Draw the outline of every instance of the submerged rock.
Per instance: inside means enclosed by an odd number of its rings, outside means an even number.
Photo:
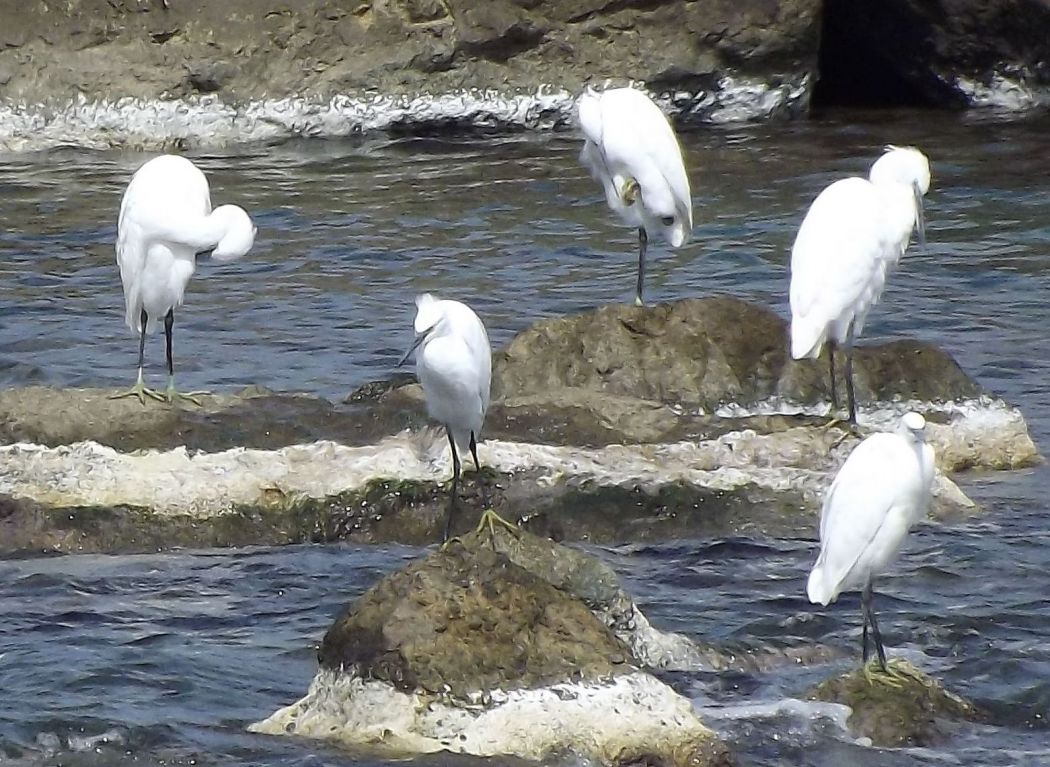
[[[810,699],[843,704],[852,710],[846,724],[859,736],[867,738],[877,747],[928,746],[944,740],[951,722],[980,720],[980,714],[972,703],[946,690],[935,680],[903,659],[890,659],[887,664],[891,674],[882,673],[874,663],[869,664],[870,673],[861,668],[821,683],[809,695]]]
[[[725,746],[696,716],[689,701],[642,670],[646,648],[655,647],[658,633],[645,623],[647,635],[637,633],[636,611],[609,568],[591,557],[525,533],[511,533],[498,524],[459,539],[378,582],[341,616],[326,633],[319,652],[320,669],[306,697],[249,728],[255,732],[315,737],[397,753],[449,751],[479,755],[515,755],[536,761],[570,753],[609,764],[723,765],[731,763]]]

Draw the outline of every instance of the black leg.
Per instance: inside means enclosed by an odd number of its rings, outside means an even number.
[[[636,299],[636,305],[644,305],[643,300],[643,292],[645,272],[645,258],[648,238],[645,228],[638,228],[639,242],[639,254]]]
[[[480,465],[477,454],[477,448],[475,435],[472,430],[470,437],[469,448],[477,471],[480,472]]]
[[[166,354],[169,377],[174,376],[173,367],[172,345],[173,317],[173,309],[170,308],[164,319],[164,324],[166,343]]]
[[[848,419],[850,423],[857,424],[856,411],[856,402],[853,378],[853,330],[851,324],[846,342],[846,355],[845,382],[847,391],[848,409]]]
[[[452,525],[455,509],[456,499],[458,487],[458,480],[461,466],[456,446],[451,430],[446,426],[448,438],[451,449],[453,461],[453,476],[448,508],[447,510],[445,527],[443,535],[443,542],[448,540],[451,534]]]
[[[146,310],[143,308],[140,314],[140,321],[141,325],[140,332],[140,339],[138,363],[139,374],[141,378],[142,369],[144,364],[144,347],[146,335],[146,327],[148,319]]]
[[[865,625],[870,624],[879,664],[882,670],[886,672],[886,659],[885,652],[872,603],[872,582],[869,581],[862,593],[862,608],[864,612]],[[865,629],[864,636],[864,661],[866,664],[868,655],[866,638],[867,634]]]
[[[831,401],[833,410],[838,410],[839,404],[837,394],[837,390],[835,372],[835,359],[836,343],[832,340],[827,342],[828,354],[830,386]]]

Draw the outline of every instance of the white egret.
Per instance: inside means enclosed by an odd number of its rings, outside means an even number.
[[[579,159],[604,189],[608,206],[628,225],[638,229],[639,247],[636,304],[642,306],[646,251],[649,236],[659,233],[675,249],[689,241],[692,231],[692,209],[689,184],[680,147],[672,127],[659,107],[644,92],[628,87],[597,92],[589,87],[579,98],[577,109],[578,122],[585,138]]]
[[[197,254],[208,251],[216,261],[232,261],[246,254],[253,246],[256,229],[245,210],[235,205],[225,205],[212,209],[208,182],[204,174],[188,159],[172,155],[162,155],[148,161],[136,171],[123,195],[118,222],[116,253],[126,304],[126,323],[139,337],[138,378],[133,388],[114,397],[137,396],[144,405],[146,397],[173,402],[178,398],[198,402],[192,394],[182,394],[175,391],[172,349],[173,308],[182,305],[186,286],[195,269]],[[159,318],[163,318],[166,340],[166,354],[169,378],[166,392],[162,393],[146,388],[143,381],[143,364],[145,336],[154,329]]]
[[[853,341],[860,335],[868,312],[881,296],[888,270],[897,264],[907,247],[913,230],[917,225],[919,242],[926,240],[922,200],[930,185],[929,160],[916,148],[890,146],[870,170],[869,179],[849,178],[834,182],[820,193],[805,216],[794,243],[791,256],[790,306],[792,311],[791,352],[794,359],[818,358],[826,342],[828,346],[832,405],[838,407],[834,366],[835,346],[843,345],[846,355],[845,377],[849,421],[856,423],[856,407],[852,373]]]
[[[451,493],[443,540],[449,537],[461,465],[460,456],[469,450],[476,468],[480,470],[476,444],[489,405],[491,376],[491,348],[484,325],[475,312],[463,303],[452,300],[439,300],[430,294],[422,294],[416,298],[417,313],[414,321],[415,341],[399,362],[400,367],[415,351],[417,376],[423,389],[430,417],[445,426],[452,454],[453,470]]]
[[[824,499],[820,525],[821,552],[809,576],[807,589],[809,601],[826,606],[844,591],[860,589],[862,594],[863,627],[862,636],[864,664],[868,661],[868,628],[870,624],[880,667],[886,671],[885,653],[871,602],[874,579],[893,562],[911,526],[925,516],[931,498],[934,473],[934,450],[924,440],[925,420],[919,413],[909,412],[902,417],[896,432],[873,434],[862,441],[851,453],[835,477]]]

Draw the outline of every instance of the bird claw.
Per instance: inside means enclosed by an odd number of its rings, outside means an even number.
[[[198,407],[202,407],[201,396],[209,395],[211,392],[203,391],[197,391],[184,393],[176,391],[173,386],[169,386],[163,395],[164,400],[173,405],[180,401],[186,401]]]
[[[142,405],[145,406],[147,397],[155,400],[159,402],[163,402],[167,400],[166,395],[156,390],[147,388],[140,379],[139,381],[127,390],[109,395],[107,399],[117,399],[129,397],[137,397]]]
[[[491,509],[486,509],[482,514],[478,524],[475,530],[475,534],[478,535],[487,527],[489,531],[490,537],[494,542],[495,534],[495,528],[497,524],[507,529],[513,536],[518,537],[520,534],[520,528],[506,520],[496,513]]]
[[[623,201],[627,206],[631,206],[637,201],[640,191],[640,186],[635,178],[628,178],[624,183],[620,194]]]
[[[892,660],[884,665],[876,658],[864,665],[862,672],[871,687],[879,685],[899,690],[903,688],[906,677],[911,676],[904,671],[896,669]]]

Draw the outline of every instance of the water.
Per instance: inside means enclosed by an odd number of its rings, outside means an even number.
[[[335,398],[388,373],[411,339],[412,295],[424,290],[466,299],[482,314],[497,345],[539,318],[632,298],[635,235],[613,225],[596,188],[575,163],[576,142],[561,135],[457,140],[416,139],[300,142],[195,156],[212,178],[214,200],[248,206],[260,226],[257,248],[249,258],[229,266],[202,262],[176,320],[175,349],[180,388],[224,389],[255,383]],[[373,763],[320,744],[246,735],[243,727],[302,695],[314,671],[313,649],[337,610],[382,575],[420,553],[410,548],[329,546],[0,561],[0,760],[18,764],[171,764],[296,765]],[[943,346],[980,382],[1022,407],[1041,446],[1050,440],[1050,346],[1046,300],[1050,286],[1050,156],[1046,122],[995,123],[955,115],[903,112],[832,114],[811,122],[707,130],[685,136],[696,214],[695,242],[682,253],[654,248],[647,291],[651,301],[728,292],[787,312],[787,251],[805,208],[822,186],[844,172],[862,172],[884,142],[921,145],[933,161],[934,184],[927,198],[929,247],[911,250],[867,324],[865,342],[911,334]],[[679,674],[668,677],[751,765],[1050,764],[1050,629],[1050,536],[1045,522],[1050,473],[1043,467],[1018,473],[962,477],[962,486],[988,510],[969,522],[923,526],[914,533],[898,571],[881,585],[882,627],[892,652],[910,657],[991,712],[989,724],[965,728],[948,744],[895,753],[854,745],[831,718],[789,703],[832,668],[783,668],[760,674]],[[120,192],[142,155],[66,149],[0,157],[3,225],[0,231],[0,385],[127,386],[134,376],[136,340],[126,328],[111,244]],[[619,570],[656,625],[728,645],[826,642],[850,654],[859,651],[859,605],[854,595],[823,611],[804,601],[804,577],[815,555],[814,530],[804,529],[793,539],[690,540],[598,550]],[[150,381],[162,383],[163,344],[153,336],[147,349]],[[442,756],[421,760],[427,765],[472,761]]]

